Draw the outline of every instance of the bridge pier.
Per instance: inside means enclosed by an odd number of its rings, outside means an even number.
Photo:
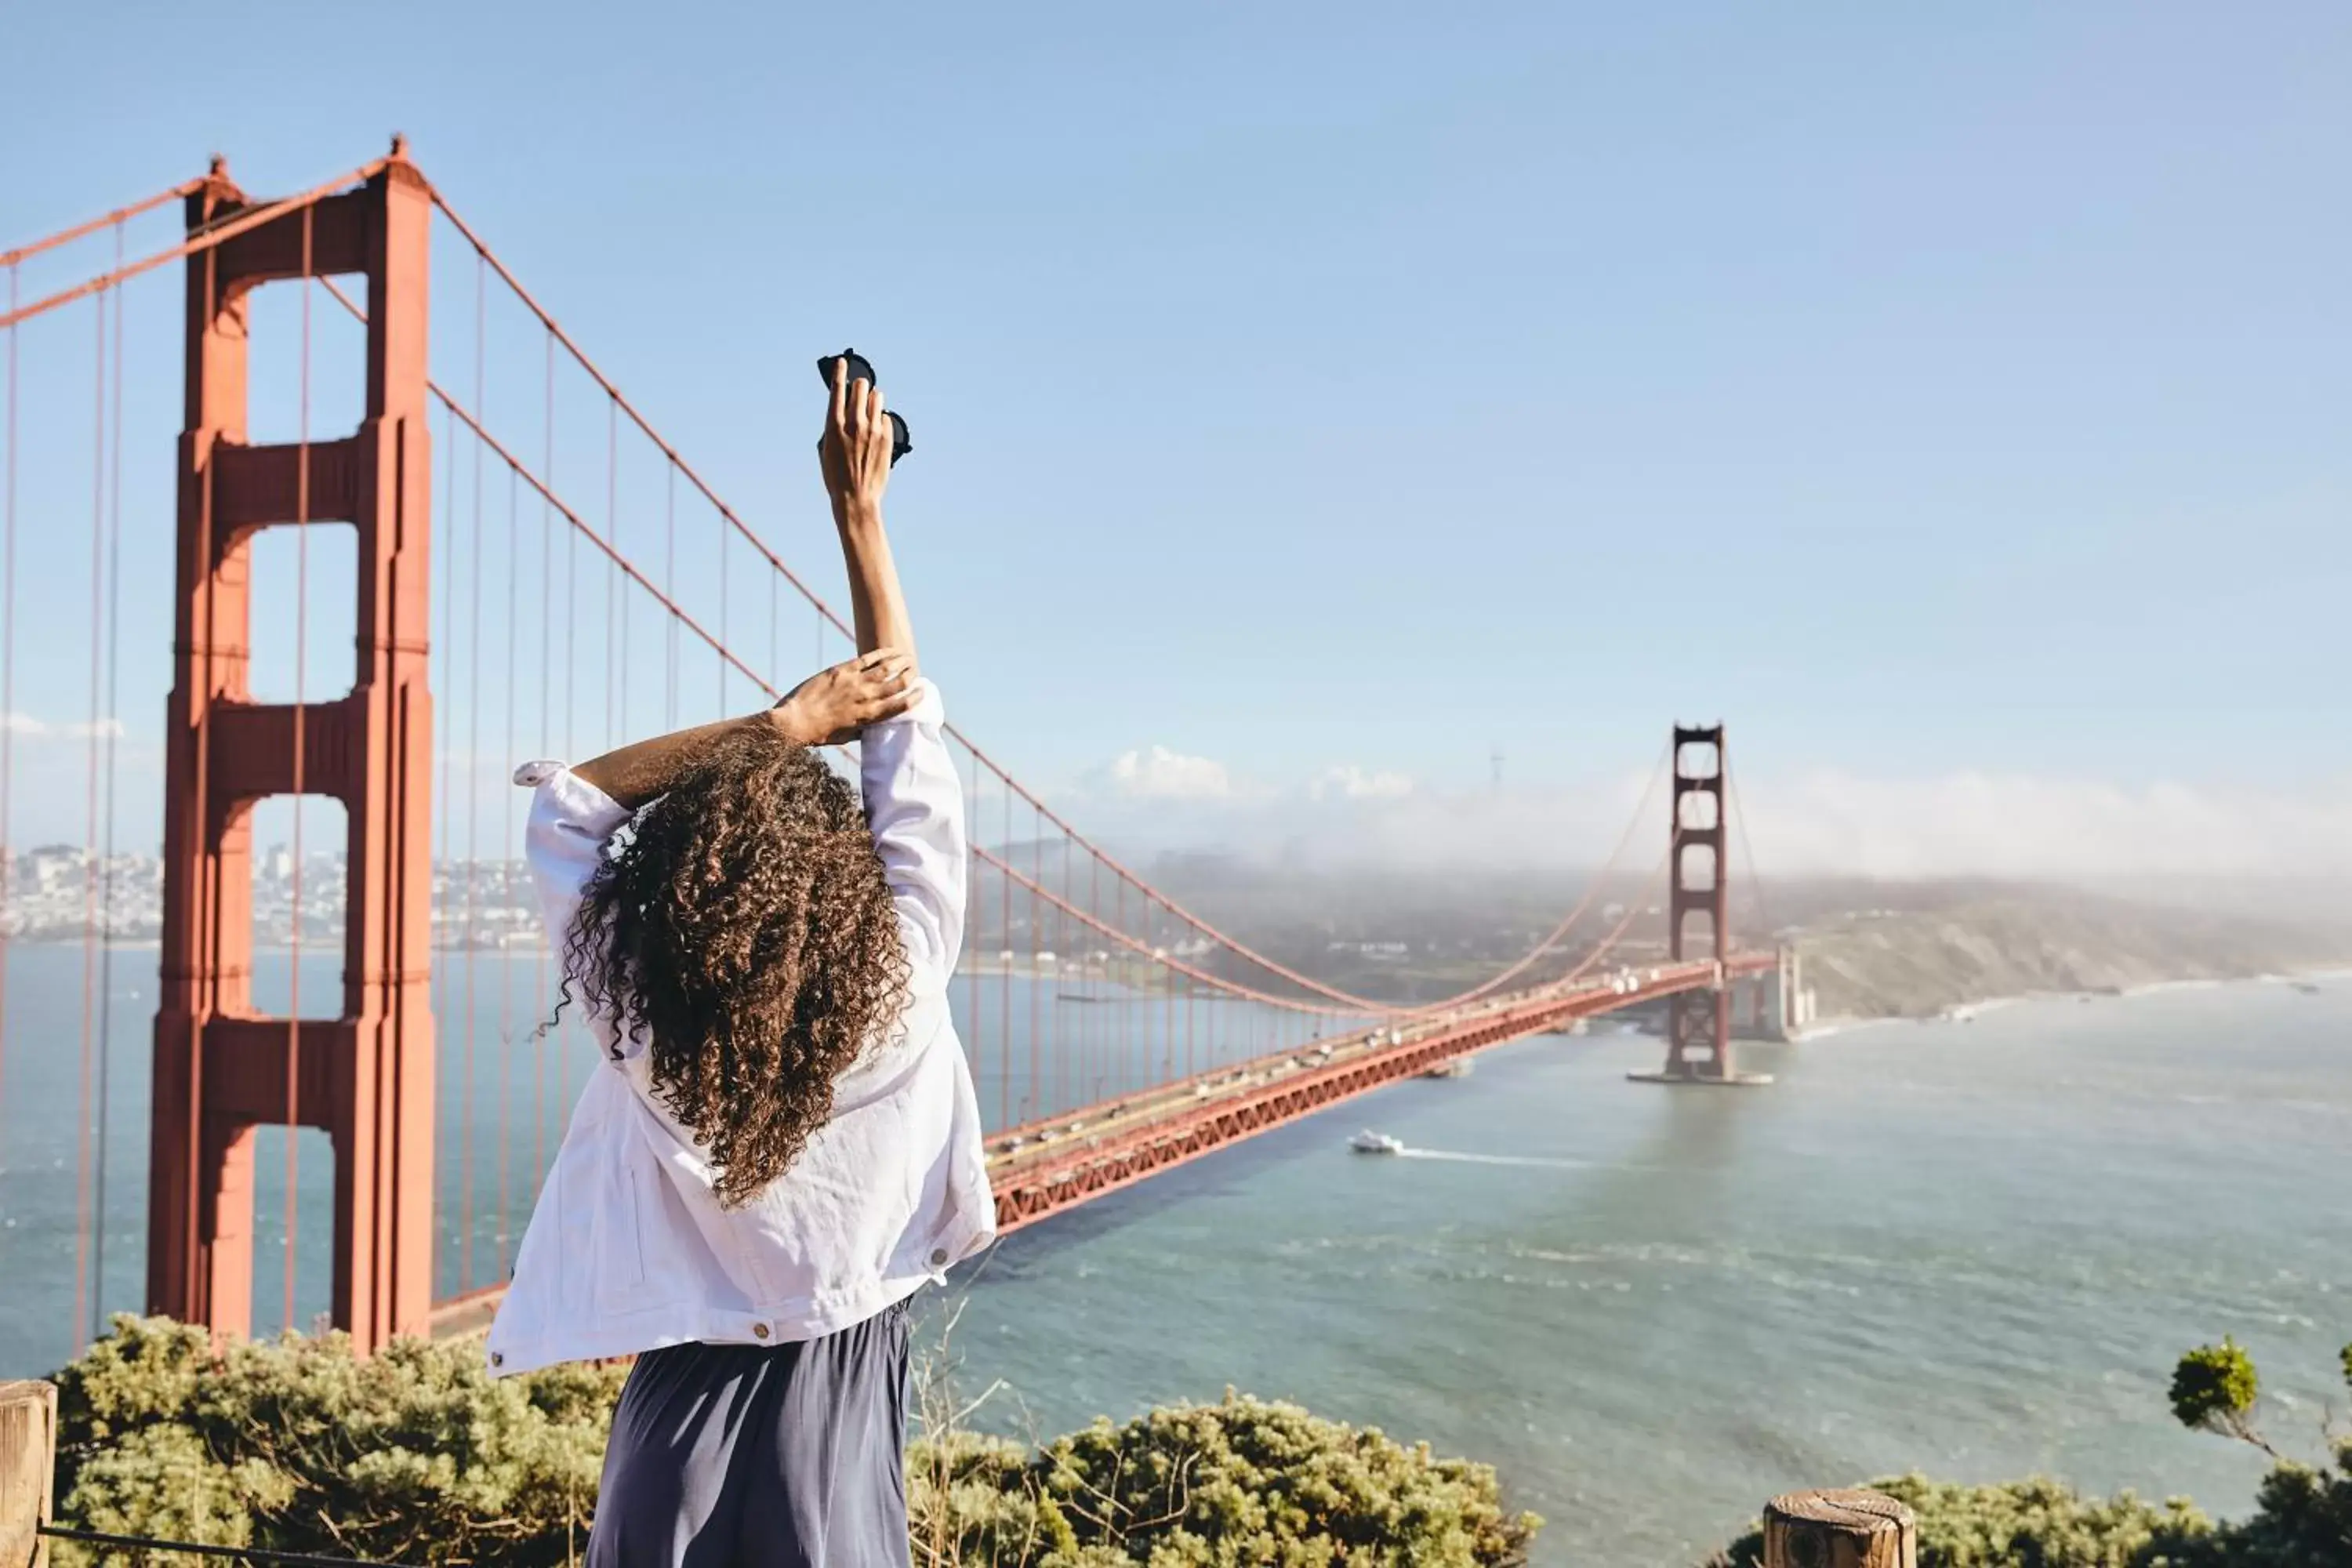
[[[1734,1037],[1771,1042],[1795,1041],[1810,1020],[1808,994],[1803,986],[1801,959],[1795,948],[1783,946],[1777,949],[1777,960],[1772,969],[1738,974],[1730,981]]]

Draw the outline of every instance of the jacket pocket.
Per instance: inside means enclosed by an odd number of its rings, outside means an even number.
[[[646,1275],[641,1228],[643,1153],[625,1133],[608,1144],[609,1157],[597,1166],[595,1216],[593,1239],[594,1299],[604,1306],[620,1307],[634,1305],[643,1297]]]

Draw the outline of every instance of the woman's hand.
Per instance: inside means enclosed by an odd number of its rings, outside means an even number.
[[[896,648],[880,648],[822,671],[801,683],[775,705],[769,717],[790,739],[807,746],[841,744],[855,739],[865,726],[906,712],[916,703],[916,671],[911,656]],[[887,465],[887,426],[886,422],[882,461]]]
[[[894,433],[878,388],[865,381],[848,381],[846,358],[835,362],[830,407],[820,446],[821,468],[837,521],[878,521],[882,498],[890,474]]]

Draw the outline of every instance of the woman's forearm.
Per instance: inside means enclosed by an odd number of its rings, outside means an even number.
[[[845,500],[835,506],[835,517],[849,578],[858,649],[861,654],[886,647],[896,649],[916,663],[911,625],[878,504],[866,505]]]
[[[701,755],[727,735],[746,725],[772,722],[770,712],[698,726],[622,746],[576,766],[572,771],[624,807],[634,810],[668,792]]]
[[[905,712],[917,700],[911,657],[895,649],[886,653],[866,654],[809,677],[771,708],[753,714],[683,730],[620,747],[575,767],[573,773],[632,811],[669,792],[714,746],[748,727],[765,727],[795,744],[811,747],[845,742],[865,726]]]

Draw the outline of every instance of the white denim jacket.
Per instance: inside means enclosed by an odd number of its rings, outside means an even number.
[[[944,742],[937,689],[923,681],[916,707],[862,733],[863,801],[896,909],[910,972],[909,1001],[894,1031],[837,1080],[833,1112],[782,1175],[739,1209],[721,1208],[702,1152],[654,1098],[643,1044],[618,1041],[610,1019],[589,1019],[603,1061],[583,1091],[520,1247],[513,1278],[487,1340],[490,1367],[503,1376],[572,1359],[616,1357],[686,1342],[756,1344],[815,1338],[866,1320],[987,1245],[996,1231],[974,1089],[947,1002],[962,932],[967,871],[961,787]],[[593,871],[629,812],[562,763],[536,763],[519,770],[516,781],[537,790],[526,831],[526,855],[558,950]]]

